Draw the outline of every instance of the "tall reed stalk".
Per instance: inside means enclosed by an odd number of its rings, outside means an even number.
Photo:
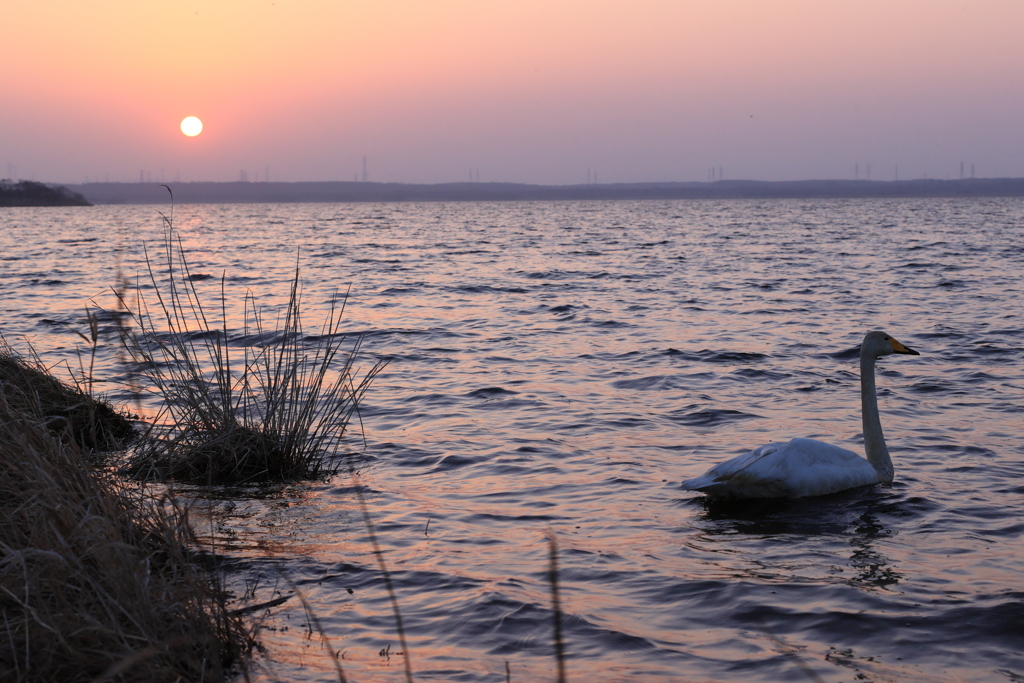
[[[370,384],[387,363],[379,361],[359,377],[354,365],[362,342],[358,338],[343,350],[347,338],[340,332],[346,297],[335,297],[317,335],[306,336],[302,327],[300,274],[297,262],[287,303],[274,328],[268,327],[253,292],[246,292],[243,303],[243,349],[233,346],[229,321],[225,276],[221,277],[219,321],[203,303],[187,261],[182,243],[174,231],[171,219],[165,217],[164,264],[167,277],[163,281],[146,251],[148,278],[157,299],[151,309],[140,289],[139,304],[132,310],[122,296],[121,303],[131,314],[135,328],[125,333],[125,346],[135,362],[163,400],[165,411],[157,423],[164,423],[134,458],[133,469],[138,476],[176,479],[196,483],[223,484],[316,477],[336,472],[344,434]]]

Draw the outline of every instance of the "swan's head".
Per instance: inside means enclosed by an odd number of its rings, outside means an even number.
[[[919,352],[906,346],[891,336],[881,331],[875,330],[867,333],[864,338],[861,348],[861,355],[876,358],[886,355],[897,354],[920,355]]]

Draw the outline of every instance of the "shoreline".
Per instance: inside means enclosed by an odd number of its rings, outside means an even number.
[[[341,181],[289,182],[238,182],[100,183],[66,184],[67,189],[83,196],[93,204],[166,204],[169,198],[165,185],[173,190],[175,204],[242,203],[319,203],[404,202],[540,201],[714,199],[794,199],[1024,197],[1024,178],[970,178],[953,180],[924,179],[883,181],[857,180],[754,181],[750,180],[723,180],[712,182],[680,182],[556,185],[466,182],[429,184]]]

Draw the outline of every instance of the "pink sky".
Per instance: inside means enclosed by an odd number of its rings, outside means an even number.
[[[1019,0],[508,0],[178,0],[168,3],[134,0],[51,0],[7,3],[0,28],[0,175],[57,182],[137,181],[141,170],[154,180],[237,180],[244,169],[251,179],[291,180],[352,180],[367,156],[370,181],[459,182],[479,170],[480,181],[583,183],[590,168],[601,182],[707,180],[709,167],[722,167],[726,178],[778,179],[851,178],[871,164],[872,179],[911,178],[958,178],[962,161],[980,176],[1024,176],[1024,3]],[[182,136],[177,125],[188,114],[203,119],[205,131],[193,140]]]

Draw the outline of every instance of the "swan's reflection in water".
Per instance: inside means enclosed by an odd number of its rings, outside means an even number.
[[[703,581],[695,590],[705,590],[715,595],[712,604],[731,602],[744,608],[718,614],[717,620],[755,656],[776,662],[776,674],[791,680],[832,680],[838,669],[875,680],[894,680],[885,676],[903,671],[877,662],[883,646],[850,638],[874,618],[884,622],[905,603],[904,589],[908,571],[897,563],[898,518],[912,516],[919,499],[907,498],[902,486],[857,489],[819,498],[771,499],[725,502],[695,499],[688,502],[699,509],[686,555],[699,563]],[[731,657],[736,656],[724,639],[711,645]]]
[[[855,530],[855,535],[851,537],[849,542],[853,550],[850,560],[851,565],[859,570],[853,582],[878,588],[887,588],[900,582],[905,577],[892,566],[892,560],[877,550],[873,544],[878,538],[890,536],[896,533],[881,524],[875,514],[866,512],[860,516],[858,525]]]
[[[717,537],[730,536],[732,551],[737,538],[744,538],[749,560],[758,568],[758,576],[764,578],[764,570],[769,568],[776,580],[786,580],[787,568],[794,570],[788,578],[805,580],[809,576],[820,575],[808,561],[774,563],[772,547],[783,543],[793,552],[793,544],[805,544],[804,552],[796,554],[817,558],[818,570],[827,569],[844,583],[869,589],[887,589],[905,580],[895,561],[879,548],[879,542],[894,536],[898,533],[883,520],[887,516],[902,516],[900,495],[886,486],[849,491],[822,497],[798,499],[760,499],[736,501],[718,501],[697,498],[693,503],[703,507],[703,513],[697,518],[699,534],[711,542]],[[715,543],[704,547],[705,551],[715,552]]]

